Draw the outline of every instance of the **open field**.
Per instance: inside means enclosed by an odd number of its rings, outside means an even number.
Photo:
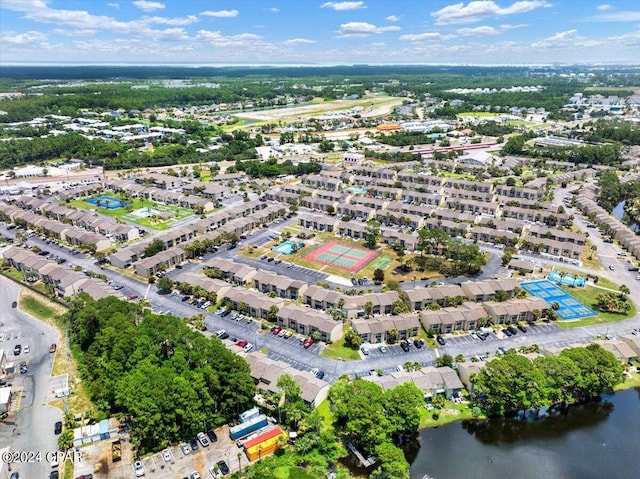
[[[300,118],[325,114],[332,111],[348,110],[357,106],[361,106],[366,109],[361,112],[362,117],[373,117],[387,114],[391,112],[393,108],[402,104],[402,99],[388,96],[380,96],[378,97],[369,97],[356,100],[337,100],[326,102],[320,99],[315,100],[311,103],[300,106],[295,106],[265,110],[243,112],[239,118],[256,122],[272,122],[282,120],[296,120]],[[251,127],[256,126],[256,123],[247,123],[244,127]]]
[[[596,307],[595,295],[599,293],[604,293],[608,290],[588,285],[583,288],[570,288],[566,286],[561,286],[561,288],[586,306],[596,310],[597,316],[589,317],[574,321],[556,321],[555,324],[561,328],[566,329],[578,327],[596,325],[619,321],[625,319],[635,316],[638,312],[633,302],[630,311],[626,314],[603,312],[598,311]]]
[[[104,208],[87,202],[86,199],[79,199],[69,202],[70,206],[85,210],[95,210],[107,216],[157,230],[168,230],[174,221],[188,217],[194,214],[192,210],[176,206],[157,203],[149,200],[137,199],[131,199],[128,206],[115,209]],[[146,217],[136,215],[136,211],[150,209],[152,214]],[[165,221],[155,215],[163,213],[169,213],[173,216]],[[119,195],[113,195],[113,197],[121,199]]]

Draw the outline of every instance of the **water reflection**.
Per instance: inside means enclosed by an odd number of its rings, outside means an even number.
[[[552,413],[548,416],[534,419],[511,419],[494,418],[480,421],[474,420],[462,421],[462,428],[484,444],[494,445],[511,444],[523,440],[540,440],[558,438],[580,428],[592,427],[607,419],[614,409],[614,405],[609,401],[605,400],[598,402],[593,402],[572,407],[565,411]]]

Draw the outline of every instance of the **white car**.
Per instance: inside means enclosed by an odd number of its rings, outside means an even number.
[[[186,443],[182,443],[181,442],[180,447],[184,455],[189,455],[191,451],[189,445]]]
[[[25,345],[23,349],[24,354],[25,353],[29,353],[30,351],[30,347],[29,345]]]
[[[218,479],[222,478],[222,473],[218,470],[216,470],[216,466],[210,466],[209,469],[208,469],[211,475],[214,479]]]
[[[162,451],[162,455],[165,462],[171,462],[171,461],[173,458],[170,450],[168,449],[166,449]]]
[[[197,471],[193,471],[190,476],[190,479],[201,479],[201,477],[199,473]]]
[[[226,332],[224,329],[222,329],[218,330],[215,334],[215,336],[219,338],[220,337]]]
[[[5,336],[4,333],[0,333],[0,341],[4,341]]]
[[[245,347],[244,345],[243,351],[246,353],[250,352],[254,347],[254,345],[250,343],[248,343]]]
[[[210,444],[208,439],[204,433],[203,432],[199,432],[197,435],[197,438],[203,447],[208,447]]]
[[[139,460],[135,460],[134,464],[134,468],[136,477],[141,477],[145,475],[145,472],[144,467],[141,461]]]

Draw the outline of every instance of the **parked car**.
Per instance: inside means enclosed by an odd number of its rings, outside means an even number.
[[[57,435],[61,434],[62,430],[63,424],[61,421],[57,421],[54,426],[54,431],[55,435]]]
[[[206,436],[203,432],[199,432],[197,435],[197,438],[202,446],[204,447],[208,447],[210,444]]]
[[[410,349],[409,343],[406,341],[402,341],[400,344],[401,347],[404,352],[408,352]]]
[[[223,329],[218,330],[215,334],[215,336],[219,338],[223,335],[224,335],[226,331]]]
[[[388,353],[387,352],[387,348],[385,346],[381,346],[379,349],[380,352],[384,354]]]
[[[192,451],[197,451],[199,448],[197,439],[191,439],[189,443]]]
[[[284,335],[285,339],[289,339],[292,335],[293,337],[293,332],[289,330],[288,329]]]
[[[512,335],[516,335],[518,331],[515,327],[512,326],[508,326],[507,329]]]
[[[216,442],[217,442],[218,439],[216,433],[212,430],[208,430],[206,434],[209,439],[211,443]]]
[[[181,442],[180,447],[184,455],[189,455],[191,451],[188,444],[186,443],[182,443]]]
[[[304,347],[302,348],[307,349],[313,344],[314,344],[314,340],[312,338],[308,338],[304,341],[303,346]]]
[[[201,477],[199,473],[197,471],[193,471],[190,476],[190,479],[201,479]]]
[[[248,343],[246,340],[238,340],[236,343],[237,346],[244,348]]]
[[[217,466],[218,466],[223,475],[228,475],[230,471],[230,470],[228,466],[225,461],[221,460],[222,461],[217,462]]]
[[[280,326],[273,326],[271,330],[272,334],[277,335],[279,334],[282,329]]]
[[[134,462],[134,468],[136,477],[141,477],[145,475],[145,471],[142,462],[138,459],[137,458]]]
[[[29,345],[25,345],[23,351],[26,355],[27,354],[30,352],[30,347]]]
[[[521,329],[519,330],[525,333],[529,330],[528,329],[526,326],[520,324],[518,325],[518,329]]]
[[[17,303],[18,302],[14,301],[12,303],[12,308],[17,308]]]
[[[250,343],[249,343],[244,346],[243,350],[245,353],[249,353],[254,347],[254,345]]]
[[[446,343],[444,339],[441,335],[437,335],[436,339],[439,345],[444,346]]]
[[[419,349],[421,349],[424,344],[424,341],[421,339],[418,339],[414,340],[414,346]]]
[[[171,451],[169,449],[165,449],[162,451],[162,455],[165,462],[171,462],[171,461],[173,458]]]
[[[49,349],[49,353],[55,353],[57,349],[57,344],[54,343],[53,345],[52,343]]]
[[[13,352],[14,356],[18,356],[20,355],[22,351],[22,347],[20,344],[16,344],[14,347],[14,351]]]
[[[227,332],[223,333],[220,337],[219,335],[219,339],[224,340],[224,339],[228,339],[230,336]]]
[[[136,294],[132,294],[128,296],[127,295],[127,300],[133,301],[132,300],[138,299],[138,295]]]
[[[363,347],[360,348],[364,356],[365,354],[365,356],[369,355],[369,352],[367,348]]]
[[[504,329],[502,330],[505,335],[505,336],[510,337],[512,336],[511,330],[510,332],[508,329]]]

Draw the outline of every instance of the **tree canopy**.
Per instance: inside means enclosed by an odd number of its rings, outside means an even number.
[[[237,414],[251,405],[255,389],[248,365],[244,360],[231,352],[217,338],[208,339],[190,329],[178,317],[167,315],[155,315],[136,304],[110,297],[95,301],[82,293],[73,299],[67,318],[70,328],[70,336],[88,392],[96,405],[107,415],[117,414],[132,417],[132,439],[139,444],[142,452],[157,450],[170,444],[193,437],[204,428],[217,427],[235,418]]]

